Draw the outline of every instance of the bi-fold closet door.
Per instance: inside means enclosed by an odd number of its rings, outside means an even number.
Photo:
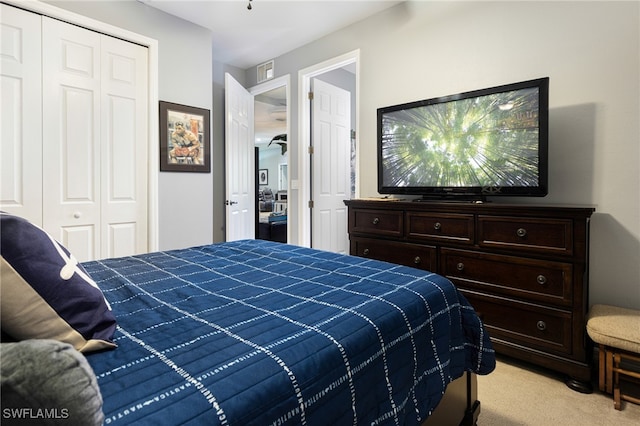
[[[148,123],[147,51],[144,47],[50,18],[2,5],[2,37],[10,36],[10,43],[3,42],[2,63],[2,209],[24,216],[41,226],[70,249],[80,261],[146,252],[148,245],[147,229]],[[6,110],[11,111],[11,120],[5,120]]]

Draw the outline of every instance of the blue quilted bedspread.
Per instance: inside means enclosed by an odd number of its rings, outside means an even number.
[[[420,424],[438,404],[448,383],[468,371],[486,375],[496,367],[493,346],[473,309],[450,282],[439,275],[377,261],[259,240],[248,240],[83,263],[105,294],[118,321],[115,339],[118,349],[86,355],[97,376],[104,402],[105,424],[151,424],[308,425]]]

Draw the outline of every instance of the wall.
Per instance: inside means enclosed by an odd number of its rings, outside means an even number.
[[[281,189],[280,186],[279,172],[281,164],[287,164],[287,156],[281,154],[281,149],[279,145],[269,147],[261,147],[259,153],[259,169],[268,169],[268,184],[260,184],[260,189],[269,188],[275,193]],[[286,186],[282,189],[286,190]]]
[[[276,76],[292,74],[292,95],[297,93],[297,74],[299,70],[360,48],[360,74],[358,155],[360,196],[377,196],[376,157],[376,111],[379,107],[546,76],[550,76],[550,193],[545,199],[513,199],[509,202],[592,205],[597,209],[591,224],[590,302],[640,308],[640,69],[640,4],[636,2],[406,2],[275,59]],[[293,161],[289,168],[291,179],[298,179],[299,170]],[[293,95],[291,110],[298,111],[298,97]],[[246,71],[247,82],[251,84],[255,68]],[[298,123],[295,116],[292,120],[292,133],[297,134]],[[297,147],[293,145],[291,159],[297,159]]]
[[[297,71],[360,48],[361,67],[358,151],[360,196],[376,196],[376,169],[368,166],[375,163],[375,111],[378,107],[544,76],[551,77],[550,116],[550,194],[543,200],[515,200],[519,202],[586,204],[596,206],[591,228],[591,302],[640,308],[640,161],[639,4],[633,2],[406,2],[276,59],[276,77],[291,73],[292,134],[297,134]],[[59,7],[159,40],[159,99],[212,109],[212,174],[159,173],[160,249],[183,247],[224,239],[224,72],[231,72],[246,88],[255,84],[255,67],[243,72],[213,61],[209,31],[136,2],[49,2]],[[182,67],[176,53],[188,44],[198,66]],[[289,165],[290,179],[298,179],[297,164]],[[298,159],[297,147],[292,145],[291,159]],[[197,197],[183,188],[197,188]],[[187,217],[191,226],[179,226]]]
[[[211,110],[213,99],[213,63],[210,31],[135,1],[104,2],[48,1],[51,5],[158,40],[158,91],[159,100],[188,105]],[[224,171],[217,156],[212,161],[212,173],[191,173],[159,172],[158,179],[159,229],[158,244],[160,250],[179,248],[211,243],[214,239],[212,206],[214,193],[213,188],[214,176],[220,175],[215,182],[223,181]],[[219,139],[212,141],[212,152],[220,156]],[[218,127],[212,129],[212,139],[219,136]],[[150,167],[158,168],[157,159],[151,159]],[[221,125],[213,116],[212,127]],[[219,231],[215,237],[221,240]]]

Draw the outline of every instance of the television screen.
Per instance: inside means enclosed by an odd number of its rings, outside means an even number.
[[[500,195],[543,196],[547,194],[548,108],[548,78],[539,79],[378,109],[378,189],[382,194],[397,193],[427,195]]]

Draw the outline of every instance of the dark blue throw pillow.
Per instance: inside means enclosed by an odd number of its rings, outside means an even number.
[[[0,282],[0,307],[2,331],[17,340],[34,339],[53,339],[69,343],[82,352],[114,348],[113,338],[116,322],[109,305],[97,285],[69,251],[43,230],[20,217],[0,212]]]

